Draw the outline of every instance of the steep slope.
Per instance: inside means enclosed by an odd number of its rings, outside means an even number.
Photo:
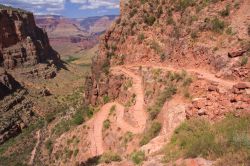
[[[104,103],[108,99],[122,102],[127,108],[124,114],[123,118],[134,125],[132,107],[136,107],[139,102],[133,103],[140,97],[140,93],[134,90],[131,97],[132,103],[126,101],[128,94],[124,93],[123,86],[118,89],[112,85],[115,80],[113,69],[117,69],[121,72],[125,69],[142,77],[141,85],[144,89],[145,97],[140,103],[145,102],[145,108],[148,112],[147,124],[144,131],[135,137],[124,149],[121,143],[124,135],[123,130],[115,120],[119,117],[120,108],[113,117],[109,115],[107,110],[113,108],[101,109],[98,114],[103,115],[104,119],[97,118],[102,124],[96,121],[99,132],[108,124],[112,126],[102,130],[102,134],[98,134],[97,140],[91,140],[96,143],[97,155],[109,156],[108,149],[127,159],[127,154],[139,149],[145,152],[146,160],[145,165],[161,165],[161,150],[164,145],[170,142],[171,135],[176,134],[175,128],[188,119],[205,119],[216,124],[230,114],[241,117],[249,113],[250,103],[249,93],[250,85],[250,64],[249,60],[250,50],[250,21],[248,8],[250,4],[248,0],[234,1],[197,1],[181,0],[175,1],[171,0],[133,1],[121,0],[121,15],[106,32],[101,39],[98,56],[93,61],[91,75],[87,78],[85,91],[86,103],[97,106]],[[220,156],[213,157],[201,154],[200,156],[210,157],[214,160],[221,160]],[[204,164],[218,163],[200,159]],[[116,98],[111,94],[115,90],[118,94]],[[192,163],[200,163],[199,159],[193,159]],[[247,165],[248,161],[245,157],[243,163]],[[246,149],[243,154],[250,154]],[[122,79],[123,85],[126,79]],[[236,156],[242,152],[236,152]],[[136,117],[143,117],[141,114]],[[132,135],[136,133],[132,131]],[[223,153],[227,153],[226,149]]]
[[[50,79],[56,76],[57,71],[61,66],[59,55],[54,51],[50,45],[46,32],[36,26],[33,14],[29,12],[5,6],[1,6],[0,11],[0,55],[0,90],[1,88],[0,97],[0,110],[1,114],[0,119],[1,124],[0,139],[0,144],[4,143],[8,139],[19,134],[22,130],[28,126],[32,120],[34,115],[33,108],[33,103],[30,99],[29,93],[31,88],[29,85],[29,81],[33,81],[41,79]]]

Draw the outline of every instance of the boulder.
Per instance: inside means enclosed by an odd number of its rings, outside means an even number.
[[[239,57],[240,56],[244,56],[242,55],[248,51],[244,49],[238,49],[240,50],[235,50],[228,53],[228,57],[231,58]]]

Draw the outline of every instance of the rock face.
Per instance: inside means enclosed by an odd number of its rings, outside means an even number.
[[[121,12],[120,16],[106,32],[101,39],[99,50],[99,54],[94,61],[92,68],[93,68],[91,77],[88,81],[90,86],[87,89],[87,94],[100,94],[99,81],[97,81],[109,76],[104,74],[107,66],[113,66],[122,64],[157,63],[174,66],[177,68],[198,68],[219,74],[221,78],[238,80],[247,82],[250,78],[250,61],[243,58],[248,56],[250,52],[250,40],[249,36],[243,34],[247,33],[247,29],[249,22],[249,3],[243,0],[239,1],[239,8],[231,9],[229,15],[225,17],[219,14],[230,1],[216,1],[216,3],[203,4],[203,1],[197,1],[183,5],[180,1],[166,3],[166,1],[159,2],[155,0],[142,2],[138,0],[131,1],[125,0],[121,0]],[[235,34],[229,36],[226,31],[231,28]],[[215,27],[216,22],[222,25],[221,27]],[[226,41],[221,46],[222,38]],[[197,6],[203,6],[197,11]],[[213,39],[208,39],[207,36],[212,36]]]
[[[51,48],[46,32],[36,26],[34,19],[34,17],[32,13],[15,10],[7,9],[0,9],[0,35],[1,33],[0,40],[0,66],[6,69],[13,69],[18,67],[33,66],[39,63],[46,63],[51,60],[54,61],[59,60],[57,53]]]
[[[19,9],[15,9],[10,7],[0,6],[0,7],[0,80],[0,144],[17,135],[21,132],[23,128],[27,127],[33,119],[33,103],[28,95],[31,90],[25,87],[25,83],[20,83],[32,79],[50,79],[55,77],[60,64],[60,59],[57,53],[51,48],[46,32],[36,26],[33,14]]]

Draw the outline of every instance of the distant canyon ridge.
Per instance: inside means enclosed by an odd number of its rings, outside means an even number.
[[[102,33],[106,31],[117,16],[115,15],[104,16],[100,16],[85,18],[73,19],[75,18],[68,18],[60,16],[52,15],[43,15],[41,16],[37,16],[35,17],[37,25],[42,28],[45,29],[48,34],[49,39],[52,46],[62,57],[66,57],[73,56],[78,53],[87,49],[94,47],[98,42],[98,38]]]

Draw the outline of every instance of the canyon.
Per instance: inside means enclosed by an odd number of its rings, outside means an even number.
[[[250,162],[249,158],[250,126],[250,1],[246,0],[203,1],[177,0],[120,0],[120,17],[107,16],[82,19],[68,19],[57,16],[36,17],[36,22],[48,32],[49,38],[44,31],[36,27],[32,14],[28,12],[1,9],[0,22],[8,24],[14,20],[25,18],[22,22],[14,21],[13,27],[23,27],[27,24],[34,25],[27,32],[22,28],[18,32],[4,28],[0,29],[6,38],[1,40],[0,62],[0,96],[1,124],[0,149],[0,165],[14,164],[45,165],[70,165],[89,166],[96,165],[131,166],[135,165],[152,166],[174,165],[201,166],[248,166]],[[68,45],[72,44],[66,53],[56,45]],[[55,49],[62,54],[63,62],[49,44],[49,40]],[[76,53],[79,59],[67,58]],[[3,21],[11,17],[11,21]]]

